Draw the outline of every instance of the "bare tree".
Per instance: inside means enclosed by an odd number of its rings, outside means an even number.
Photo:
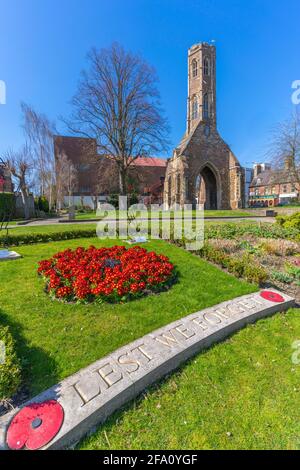
[[[296,111],[289,119],[281,123],[277,124],[273,131],[273,137],[270,146],[269,154],[272,164],[279,169],[288,168],[290,181],[298,184],[298,196],[300,199],[300,115]]]
[[[23,127],[32,151],[35,169],[36,169],[40,195],[48,197],[49,203],[50,210],[53,203],[53,188],[55,184],[55,168],[53,142],[53,136],[56,132],[55,125],[43,114],[36,112],[32,107],[25,103],[21,103],[21,107],[23,115]]]
[[[77,92],[72,100],[73,111],[71,117],[67,122],[69,129],[74,133],[97,139],[98,152],[115,161],[118,168],[120,194],[126,194],[127,188],[127,173],[129,167],[138,156],[148,156],[167,149],[168,145],[167,137],[169,129],[161,108],[159,93],[156,86],[157,78],[153,68],[148,65],[143,59],[126,51],[118,44],[113,44],[110,48],[98,50],[92,49],[88,56],[89,68],[83,71]]]
[[[4,156],[3,161],[5,166],[9,172],[11,176],[16,182],[21,194],[24,210],[24,216],[26,220],[30,218],[29,196],[30,196],[29,190],[31,184],[30,179],[33,168],[32,158],[29,147],[25,144],[19,151],[8,150]]]
[[[71,161],[70,161],[65,153],[62,153],[56,160],[56,191],[57,209],[61,211],[64,195],[67,194],[69,199],[69,208],[71,205],[71,198],[75,189],[77,185],[78,179],[78,173],[75,167]]]

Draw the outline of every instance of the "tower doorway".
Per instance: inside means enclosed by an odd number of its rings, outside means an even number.
[[[197,201],[200,205],[204,205],[205,210],[216,210],[218,207],[218,193],[217,182],[216,177],[213,171],[206,165],[201,171],[199,176],[197,177],[196,186],[196,197]]]

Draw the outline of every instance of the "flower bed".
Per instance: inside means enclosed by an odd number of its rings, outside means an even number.
[[[80,247],[75,250],[70,249],[56,254],[52,258],[39,262],[38,273],[46,280],[46,289],[52,298],[70,302],[78,301],[83,302],[103,301],[118,302],[138,297],[147,293],[165,290],[174,282],[176,275],[175,267],[167,257],[146,250],[138,246],[128,249],[123,246],[115,246],[111,248],[96,248],[92,246],[87,249]]]

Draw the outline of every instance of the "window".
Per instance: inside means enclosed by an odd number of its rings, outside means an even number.
[[[204,59],[203,68],[203,72],[204,76],[209,76],[210,74],[210,62],[209,58],[205,57]]]
[[[195,59],[193,59],[192,64],[192,74],[193,78],[197,77],[198,73],[198,61]]]
[[[287,193],[287,185],[284,185],[283,188],[283,193]]]
[[[195,97],[193,98],[192,107],[192,120],[194,120],[198,118],[198,101],[197,97]]]
[[[209,119],[209,105],[208,96],[209,95],[205,94],[203,100],[203,119]]]

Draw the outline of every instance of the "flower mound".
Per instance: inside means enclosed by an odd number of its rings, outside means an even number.
[[[87,249],[80,247],[75,250],[68,250],[58,253],[48,260],[41,261],[37,272],[46,280],[46,289],[51,297],[70,302],[78,301],[85,302],[101,301],[117,302],[138,297],[146,293],[160,291],[169,287],[174,280],[176,274],[174,265],[170,263],[167,257],[146,250],[140,247],[135,247],[127,249],[123,246],[118,246],[98,249],[92,246]]]

